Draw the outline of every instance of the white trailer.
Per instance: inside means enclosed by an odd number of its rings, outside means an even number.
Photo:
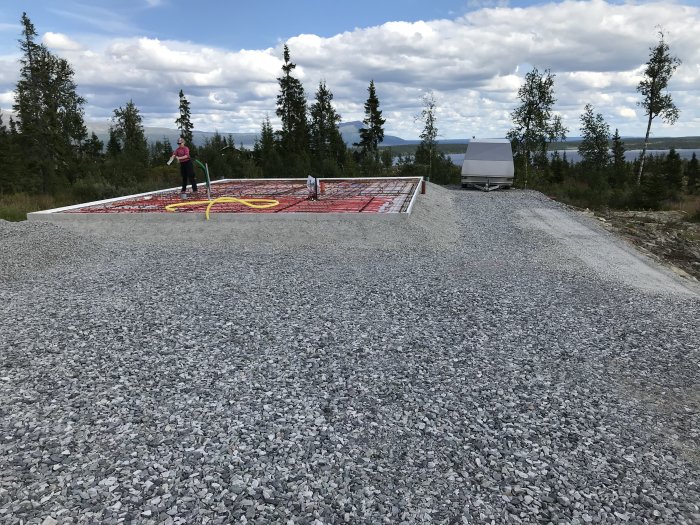
[[[501,188],[507,188],[513,185],[514,171],[513,156],[510,142],[506,139],[473,139],[468,144],[461,172],[461,179],[462,187],[474,187],[486,191]]]

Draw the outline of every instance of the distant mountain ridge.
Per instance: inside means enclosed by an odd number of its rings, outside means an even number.
[[[655,147],[659,149],[669,149],[674,146],[676,149],[687,148],[695,149],[700,148],[700,137],[695,136],[687,137],[658,137],[650,138],[650,147]],[[172,145],[176,144],[179,133],[177,129],[158,127],[144,127],[145,134],[149,143],[162,142],[167,139]],[[339,130],[344,141],[349,147],[360,141],[359,130],[365,125],[360,121],[352,121],[339,124]],[[236,133],[218,132],[219,136],[226,137],[231,136],[237,146],[252,149],[259,135],[258,133]],[[407,139],[392,135],[385,135],[384,140],[380,145],[384,147],[399,146],[414,146],[420,144],[421,140]],[[89,132],[94,132],[106,144],[109,138],[108,125],[101,123],[86,123]],[[549,149],[575,149],[582,137],[568,137],[566,141],[552,144]],[[206,139],[211,139],[218,133],[193,130],[193,143],[198,146],[203,145]],[[640,149],[643,137],[629,137],[621,137],[627,149]],[[452,139],[441,139],[436,142],[440,144],[466,144],[470,143],[470,138],[454,138]]]
[[[210,132],[193,130],[193,141],[195,145],[202,146],[207,139],[211,140],[217,133],[223,137],[231,137],[236,145],[249,149],[252,149],[259,135],[258,133],[242,133]],[[144,130],[148,143],[167,140],[172,144],[176,144],[179,133],[177,129],[158,127],[151,127],[145,126]],[[352,121],[339,124],[339,130],[344,141],[349,147],[360,141],[359,130],[365,125],[360,121]],[[419,145],[420,140],[404,139],[400,137],[386,134],[381,146]],[[88,130],[95,133],[99,139],[106,144],[109,139],[109,126],[101,123],[87,123]],[[437,141],[444,144],[467,144],[470,139],[446,139]]]

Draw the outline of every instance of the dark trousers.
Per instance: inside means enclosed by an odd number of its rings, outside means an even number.
[[[193,162],[190,160],[180,164],[180,167],[182,179],[182,190],[183,194],[186,191],[188,182],[191,183],[192,189],[195,193],[197,190],[197,184],[195,178],[195,174]]]

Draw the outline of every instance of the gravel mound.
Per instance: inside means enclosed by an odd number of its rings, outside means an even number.
[[[556,233],[527,220],[537,209],[564,214],[586,231],[586,244],[597,231],[601,254],[622,245],[593,221],[530,191],[482,192],[452,191],[429,184],[410,219],[356,223],[337,221],[264,224],[254,233],[216,223],[136,230],[87,231],[84,226],[0,223],[3,244],[0,295],[5,320],[0,331],[0,524],[450,523],[700,523],[700,479],[698,382],[700,375],[697,320],[700,298],[695,288],[670,275],[650,289],[600,268]]]
[[[102,246],[101,254],[107,251],[108,242],[95,243],[95,239],[80,234],[50,223],[22,222],[11,222],[0,220],[0,282],[8,282],[49,271],[55,266],[67,267],[74,266],[85,266],[100,256],[98,246]]]

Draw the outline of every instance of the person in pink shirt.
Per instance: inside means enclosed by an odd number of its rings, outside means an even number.
[[[171,160],[174,158],[178,160],[182,178],[182,191],[183,197],[186,192],[188,181],[192,187],[192,191],[196,193],[198,191],[195,176],[195,172],[189,149],[185,144],[184,138],[180,137],[177,141],[178,147],[173,153]]]

